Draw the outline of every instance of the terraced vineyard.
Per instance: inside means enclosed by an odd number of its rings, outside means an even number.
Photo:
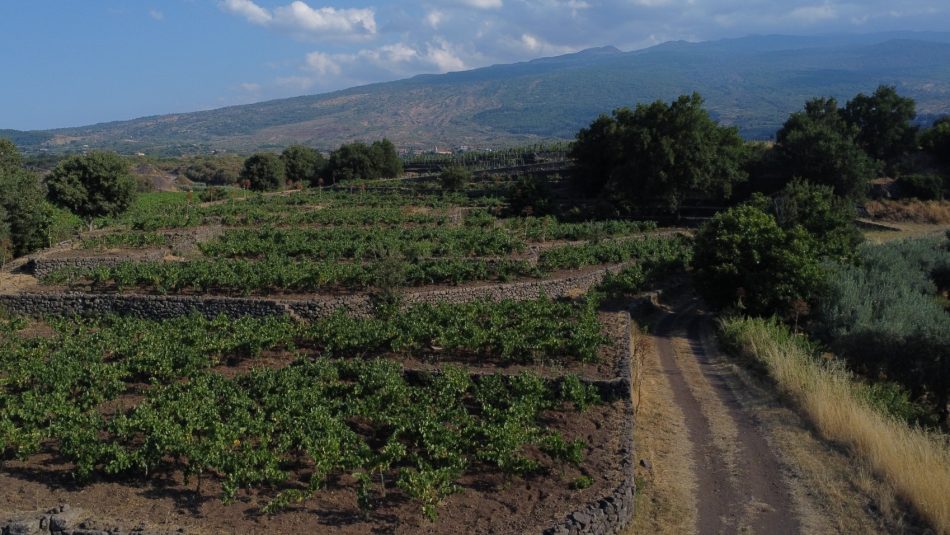
[[[0,305],[8,310],[0,324],[0,486],[26,489],[13,507],[43,500],[73,502],[100,519],[167,519],[153,528],[277,533],[297,529],[331,533],[455,533],[469,529],[495,533],[555,532],[580,528],[620,529],[632,514],[632,464],[627,315],[602,307],[604,295],[641,290],[688,261],[688,238],[648,223],[621,221],[567,222],[549,218],[505,218],[484,199],[306,191],[283,195],[252,195],[201,205],[184,194],[147,195],[125,216],[33,258],[21,271],[19,287],[0,292]],[[57,486],[65,477],[81,495]]]

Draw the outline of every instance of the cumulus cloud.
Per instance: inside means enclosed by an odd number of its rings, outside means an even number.
[[[225,10],[244,17],[251,23],[263,25],[268,24],[272,19],[271,14],[265,9],[259,6],[250,0],[222,0],[219,5]]]
[[[288,33],[298,38],[319,40],[326,39],[371,36],[377,33],[377,28],[374,9],[366,8],[359,9],[355,8],[338,9],[333,7],[314,8],[302,1],[298,0],[284,6],[279,6],[270,11],[256,4],[251,0],[223,0],[219,5],[224,10],[243,17],[249,22]]]

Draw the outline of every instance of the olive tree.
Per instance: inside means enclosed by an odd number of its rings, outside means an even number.
[[[91,225],[92,218],[104,216],[113,216],[123,212],[131,205],[135,198],[137,189],[136,181],[131,174],[129,163],[115,153],[94,151],[85,155],[69,157],[61,162],[53,171],[47,181],[49,199],[53,204],[67,209],[86,220]]]

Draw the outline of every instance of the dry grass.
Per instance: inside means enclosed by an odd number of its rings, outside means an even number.
[[[638,456],[652,464],[651,471],[639,466],[637,470],[637,490],[634,519],[623,535],[645,534],[676,535],[696,532],[696,495],[695,468],[683,413],[674,401],[672,389],[667,378],[660,367],[657,353],[654,348],[652,338],[638,329],[633,330],[631,344],[634,385],[633,389],[636,418],[635,444]]]
[[[725,337],[740,347],[744,353],[765,365],[770,375],[784,392],[795,400],[825,437],[847,445],[881,477],[890,483],[903,498],[940,533],[950,534],[950,448],[945,437],[936,436],[908,426],[879,413],[865,404],[855,392],[851,375],[841,367],[818,362],[806,352],[798,341],[785,330],[765,320],[745,319],[723,321]]]
[[[950,201],[931,201],[905,200],[897,201],[882,200],[866,202],[865,208],[870,216],[876,220],[895,222],[907,222],[931,224],[950,224]]]

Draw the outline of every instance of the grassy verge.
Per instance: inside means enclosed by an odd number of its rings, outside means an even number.
[[[806,340],[794,336],[784,327],[772,321],[759,319],[730,319],[722,321],[722,337],[728,347],[762,365],[784,393],[792,398],[825,437],[847,445],[862,458],[931,524],[938,533],[950,533],[950,451],[947,439],[909,426],[877,411],[867,403],[852,375],[835,361],[825,361],[814,358]]]

